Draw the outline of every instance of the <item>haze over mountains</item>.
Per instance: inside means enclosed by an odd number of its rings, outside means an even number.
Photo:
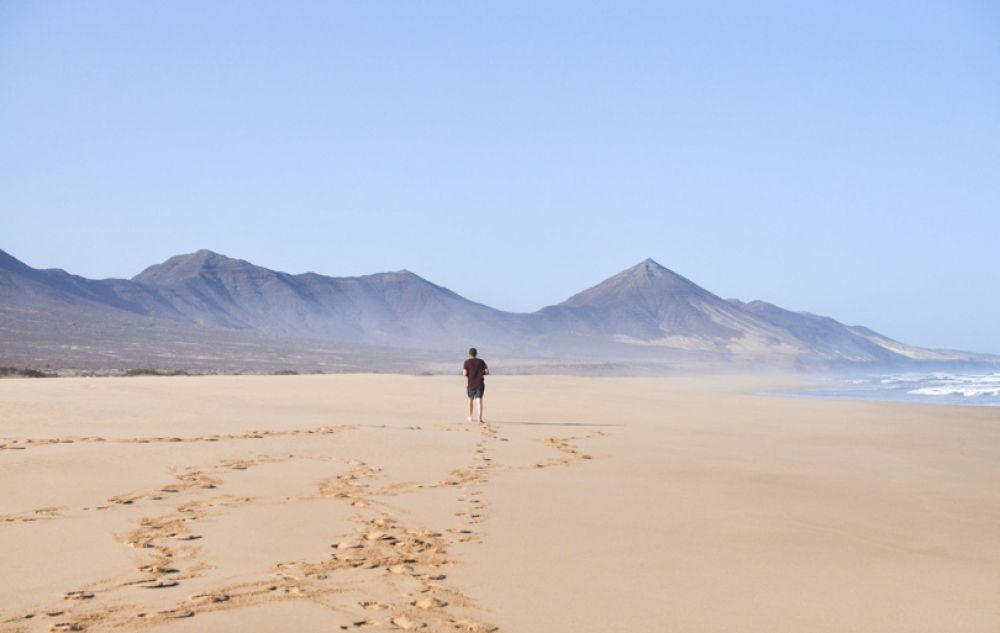
[[[0,250],[0,364],[45,364],[57,367],[111,368],[140,363],[152,367],[253,370],[269,367],[365,369],[366,358],[386,369],[399,369],[389,358],[446,358],[474,344],[495,354],[542,359],[581,359],[686,367],[767,365],[776,367],[893,366],[934,363],[997,363],[1000,357],[909,346],[859,326],[848,326],[826,317],[786,310],[761,301],[725,300],[649,259],[563,301],[533,313],[509,313],[478,304],[406,270],[353,277],[280,273],[203,249],[153,265],[131,279],[90,280],[56,269],[36,270]],[[339,364],[328,359],[353,357],[353,361]]]

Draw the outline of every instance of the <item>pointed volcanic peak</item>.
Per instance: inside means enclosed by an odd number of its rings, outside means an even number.
[[[651,259],[646,260],[611,277],[592,287],[573,296],[557,307],[568,308],[598,324],[603,332],[631,342],[659,340],[670,338],[730,339],[741,336],[740,327],[733,327],[732,318],[718,318],[722,316],[734,317],[735,310],[720,298]]]
[[[671,304],[692,296],[720,299],[682,276],[659,264],[650,257],[638,264],[615,275],[598,284],[571,297],[559,305],[570,307],[610,308],[621,306],[641,308],[652,314],[663,310],[664,302]]]
[[[584,327],[624,343],[673,347],[691,351],[698,350],[725,353],[758,354],[765,350],[779,350],[783,353],[793,353],[798,345],[788,333],[757,318],[651,259],[647,259],[637,265],[623,271],[543,312],[580,333]]]

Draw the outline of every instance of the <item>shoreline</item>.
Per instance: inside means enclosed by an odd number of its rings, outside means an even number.
[[[810,387],[770,392],[779,397],[833,400],[838,401],[877,402],[941,406],[978,407],[1000,407],[1000,373],[946,372],[922,373],[900,373],[894,374],[850,374],[830,375]],[[988,381],[989,387],[977,389],[968,385],[978,380]],[[946,382],[950,380],[959,383],[950,387],[928,387],[927,385]]]

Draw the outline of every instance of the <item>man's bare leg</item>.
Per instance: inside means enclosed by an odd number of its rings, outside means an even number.
[[[483,417],[483,398],[482,396],[478,398],[479,406],[479,422],[482,423],[484,422]]]
[[[472,421],[473,419],[473,406],[474,400],[473,398],[469,398],[468,405],[468,412],[467,421]]]

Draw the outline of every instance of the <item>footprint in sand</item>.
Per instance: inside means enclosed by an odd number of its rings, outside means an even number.
[[[446,601],[436,598],[426,598],[412,602],[411,605],[424,610],[447,607],[448,603]]]
[[[216,594],[199,594],[192,597],[192,600],[201,603],[213,603],[217,604],[227,602],[231,599],[229,595],[222,593],[218,593]]]
[[[401,575],[402,574],[413,574],[414,568],[408,565],[400,564],[396,564],[388,567],[388,571],[393,574]]]
[[[139,568],[139,570],[147,573],[162,574],[170,574],[179,573],[180,570],[172,567],[163,566],[154,564],[146,565]]]
[[[498,630],[498,627],[468,620],[457,620],[452,622],[454,623],[456,629],[465,633],[493,633]]]
[[[157,580],[154,580],[137,585],[143,588],[152,589],[156,589],[174,587],[179,585],[178,581],[167,579],[161,579]]]
[[[391,623],[400,629],[405,630],[415,630],[427,626],[424,623],[412,620],[404,616],[397,616],[390,620]]]

